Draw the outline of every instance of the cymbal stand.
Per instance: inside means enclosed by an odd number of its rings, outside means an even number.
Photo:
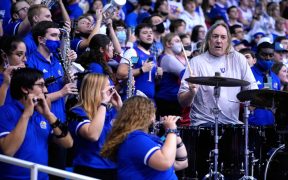
[[[245,171],[244,176],[239,180],[255,180],[257,179],[253,177],[253,173],[254,169],[253,167],[254,165],[254,158],[251,159],[253,159],[252,166],[252,176],[249,176],[249,156],[250,152],[248,147],[249,141],[249,137],[248,120],[250,112],[248,106],[249,108],[250,103],[251,102],[247,101],[243,103],[244,105],[244,111],[243,115],[245,126],[245,149],[244,147],[245,155]],[[252,156],[254,157],[254,153]]]
[[[218,104],[220,95],[220,86],[217,84],[214,88],[214,96],[216,104],[216,106],[217,107],[213,108],[213,113],[215,117],[215,132],[214,139],[215,149],[213,150],[214,160],[214,172],[212,172],[209,170],[210,172],[206,175],[205,175],[203,179],[212,179],[213,175],[214,176],[214,180],[224,179],[224,176],[219,172],[218,171],[218,158],[219,154],[218,143],[219,138],[218,135],[218,124],[219,114],[221,111]]]

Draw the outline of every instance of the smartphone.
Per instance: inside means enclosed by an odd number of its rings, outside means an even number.
[[[131,60],[132,64],[134,64],[138,63],[139,57],[135,56],[130,58],[132,59]]]

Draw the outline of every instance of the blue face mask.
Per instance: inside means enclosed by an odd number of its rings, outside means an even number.
[[[259,58],[257,59],[257,63],[259,66],[260,67],[265,71],[266,71],[270,70],[274,63],[272,60],[266,60]]]
[[[57,53],[57,49],[60,48],[60,44],[61,44],[59,40],[49,40],[47,39],[45,43],[46,47],[49,49],[50,53]]]
[[[118,39],[120,44],[124,44],[123,43],[125,44],[127,36],[126,37],[126,32],[124,31],[118,31],[117,30],[116,35]]]

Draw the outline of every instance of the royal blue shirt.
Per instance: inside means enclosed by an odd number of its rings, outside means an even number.
[[[49,93],[52,93],[58,91],[62,89],[64,85],[64,81],[63,80],[64,74],[63,69],[59,61],[56,56],[51,56],[51,63],[44,58],[38,51],[34,51],[30,56],[27,61],[27,67],[29,67],[37,69],[43,72],[44,74],[44,79],[46,79],[53,76],[56,80],[54,83],[50,84],[47,88]],[[66,116],[64,111],[65,109],[65,101],[64,97],[62,97],[57,100],[53,101],[51,105],[51,110],[55,115],[58,118],[62,121],[66,121]]]
[[[99,63],[93,62],[91,63],[90,63],[87,69],[89,71],[93,73],[108,75],[109,74],[106,74],[103,67]],[[113,80],[109,77],[109,79],[110,85],[114,85],[114,84]]]
[[[11,17],[10,9],[11,11],[12,1],[10,0],[1,0],[0,7],[0,11],[4,11],[3,23],[3,27],[6,26]]]
[[[4,33],[4,35],[8,35],[13,36],[17,35],[20,23],[23,21],[21,20],[17,20],[17,21],[9,23],[5,26],[3,27]]]
[[[157,67],[157,63],[155,58],[153,57],[154,66],[151,71],[147,72],[146,72],[135,77],[135,89],[136,91],[139,90],[145,94],[148,97],[152,99],[154,99],[155,93],[155,79]],[[150,57],[151,59],[150,55],[148,55],[141,50],[137,47],[133,48],[135,49],[139,58],[138,60],[133,66],[134,69],[141,68],[145,61],[147,61]]]
[[[10,92],[10,86],[7,91],[5,100],[4,104],[6,104],[11,103],[13,99],[12,98]],[[3,83],[4,78],[3,73],[0,73],[0,87]]]
[[[78,19],[82,14],[83,16],[83,10],[80,8],[79,3],[75,3],[70,5],[69,4],[68,9],[70,19],[74,20]]]
[[[33,32],[29,32],[24,38],[25,39],[23,39],[26,46],[26,57],[29,58],[29,57],[33,52],[37,51],[37,46],[33,38],[32,33]]]
[[[177,96],[180,86],[181,79],[180,79],[184,73],[184,70],[183,70],[180,77],[172,73],[167,72],[163,72],[163,75],[159,84],[159,89],[156,95],[157,98],[162,99],[168,101],[177,101],[178,103],[178,99]]]
[[[73,165],[76,166],[85,166],[100,169],[115,169],[117,165],[113,162],[107,159],[100,156],[100,152],[105,142],[106,138],[112,127],[112,123],[114,118],[116,114],[116,110],[113,108],[107,109],[106,116],[102,132],[98,140],[94,142],[82,137],[79,133],[79,131],[85,123],[86,124],[91,123],[85,111],[82,107],[76,107],[71,110],[71,111],[79,117],[78,119],[71,122],[69,124],[70,131],[72,135],[74,140],[75,152],[75,156],[73,161]]]
[[[75,51],[77,54],[79,56],[85,52],[86,51],[86,47],[85,49],[81,49],[79,46],[80,44],[83,40],[79,38],[74,38],[71,42],[71,49]]]
[[[117,154],[118,172],[118,179],[121,180],[133,179],[142,180],[146,179],[161,180],[176,180],[177,176],[175,175],[173,166],[168,169],[164,171],[159,171],[152,168],[148,166],[149,160],[154,153],[161,148],[162,144],[160,138],[148,134],[139,130],[131,132],[128,136],[120,146]]]
[[[252,114],[250,114],[249,119],[249,124],[252,125],[273,125],[275,121],[274,115],[272,111],[261,108],[256,108]],[[263,72],[261,70],[257,65],[256,63],[251,69],[255,78],[259,89],[263,89],[264,87],[264,79],[266,76],[267,75]],[[279,79],[277,75],[270,70],[269,72],[269,76],[271,76],[272,80],[272,89],[275,90],[280,90],[281,88],[281,84]]]
[[[36,110],[33,114],[29,119],[26,132],[23,143],[13,157],[32,162],[43,165],[48,165],[48,139],[52,129],[47,120],[40,114]],[[24,106],[18,101],[15,100],[11,103],[0,107],[0,138],[4,138],[6,136],[14,130],[24,110]],[[18,180],[30,179],[30,169],[8,164],[6,163],[0,162],[0,179],[11,180]],[[44,173],[38,172],[38,179],[45,180],[49,180],[48,175]],[[3,154],[3,153],[0,149],[0,153]]]

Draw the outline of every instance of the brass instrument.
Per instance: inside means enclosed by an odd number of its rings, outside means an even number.
[[[51,9],[53,5],[57,3],[57,0],[42,0],[41,3],[42,4],[46,5],[48,9]]]
[[[117,53],[115,53],[115,55],[120,57],[128,61],[129,65],[128,63],[129,67],[128,74],[127,86],[126,95],[127,93],[126,97],[127,95],[126,99],[130,98],[130,97],[134,96],[135,88],[135,83],[133,74],[132,69],[133,71],[133,65],[131,60],[127,58],[123,57]]]
[[[103,12],[102,10],[103,16],[103,21],[105,21],[109,19],[113,16],[116,11],[118,6],[122,6],[126,4],[126,0],[111,0],[111,2],[107,4],[103,7]]]
[[[70,50],[70,32],[63,28],[59,28],[59,29],[62,33],[61,46],[60,50],[58,52],[61,59],[60,60],[62,66],[65,74],[65,81],[68,83],[74,83],[74,79],[71,77],[72,69],[72,61],[68,59],[67,55],[69,50]]]

